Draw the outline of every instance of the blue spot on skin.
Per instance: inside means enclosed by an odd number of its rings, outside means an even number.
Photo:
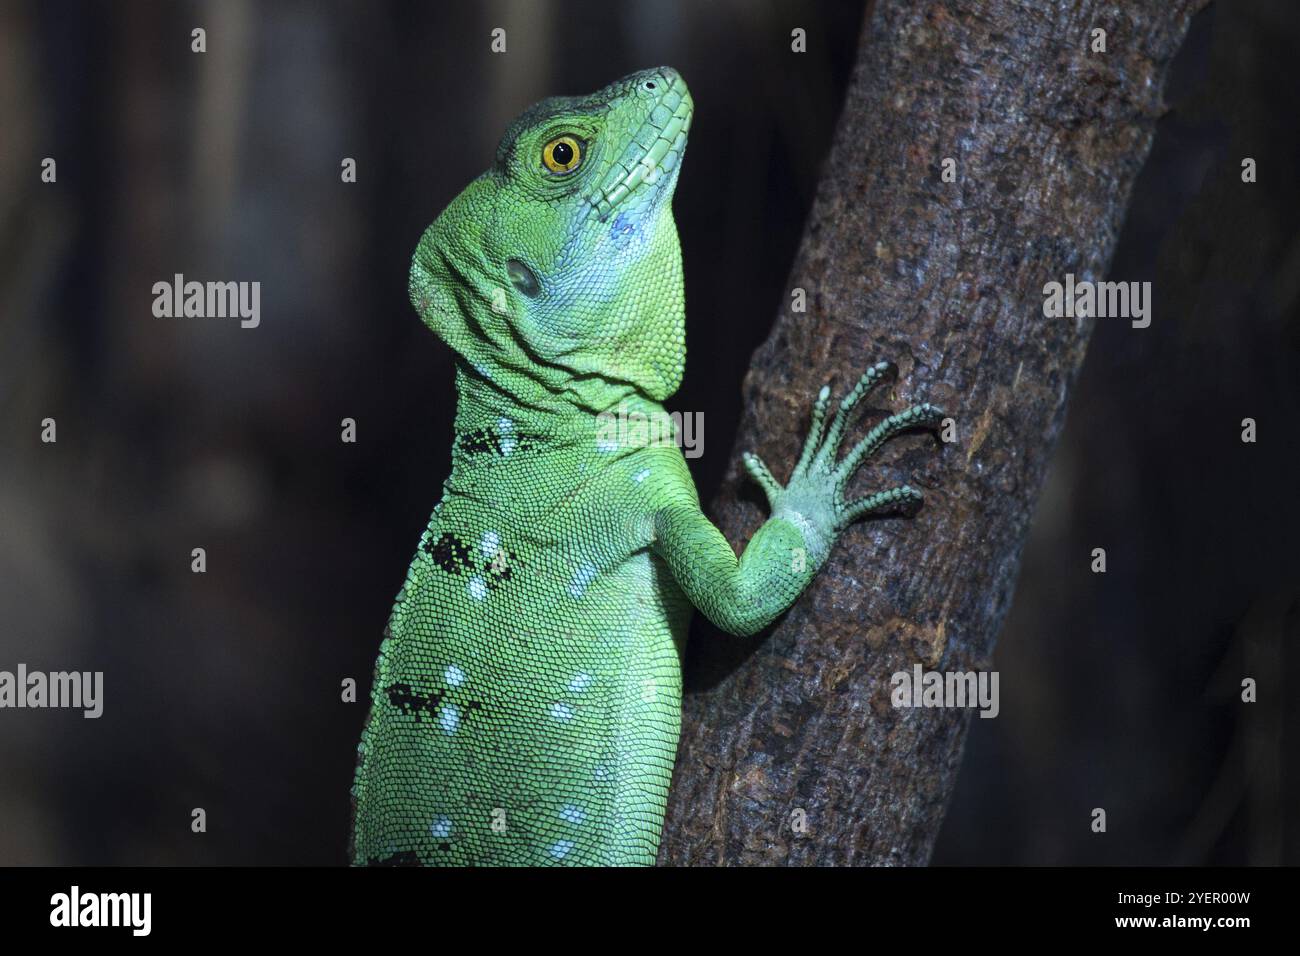
[[[597,576],[598,572],[596,568],[589,563],[584,563],[575,573],[568,589],[571,596],[576,600],[581,599],[585,593],[586,589]]]
[[[613,220],[610,230],[610,237],[616,246],[621,248],[627,245],[639,232],[639,224],[625,212],[620,212]]]

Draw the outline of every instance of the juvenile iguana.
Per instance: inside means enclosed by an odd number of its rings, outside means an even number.
[[[790,606],[824,563],[840,531],[868,513],[918,506],[921,496],[907,485],[848,502],[843,489],[863,460],[904,428],[935,425],[942,413],[926,403],[880,421],[838,465],[837,452],[855,404],[893,369],[885,362],[868,369],[827,422],[830,390],[823,387],[813,407],[811,434],[784,488],[755,455],[745,455],[746,469],[766,492],[772,513],[740,557],[704,514],[681,452],[673,443],[647,443],[610,422],[664,421],[662,402],[678,388],[684,368],[684,292],[678,236],[670,208],[694,108],[685,83],[672,68],[634,73],[587,98],[549,98],[526,111],[506,130],[491,168],[472,182],[425,231],[412,258],[409,295],[422,320],[456,352],[457,403],[451,472],[399,592],[379,655],[354,786],[353,861],[359,864],[651,864],[655,860],[680,728],[680,655],[693,605],[727,633],[753,635]]]

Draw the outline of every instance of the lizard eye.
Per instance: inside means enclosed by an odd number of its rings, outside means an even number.
[[[552,140],[543,147],[542,154],[542,160],[544,165],[550,172],[558,174],[566,174],[574,170],[582,163],[582,149],[578,140],[571,136],[563,135]]]

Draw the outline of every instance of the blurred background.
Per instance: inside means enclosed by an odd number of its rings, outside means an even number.
[[[453,400],[450,355],[419,322],[405,297],[409,258],[422,229],[490,160],[498,137],[519,110],[548,94],[585,94],[632,70],[668,62],[686,76],[698,107],[675,205],[686,267],[689,360],[685,382],[668,407],[707,413],[705,456],[690,463],[706,501],[722,477],[739,413],[740,378],[775,314],[855,53],[863,5],[850,2],[718,2],[246,3],[0,3],[0,669],[104,670],[104,717],[64,711],[0,710],[0,864],[344,863],[353,761],[381,629],[447,470]],[[1153,152],[1137,186],[1110,277],[1154,283],[1154,322],[1138,335],[1120,321],[1099,322],[1026,548],[1017,594],[995,655],[1003,695],[997,720],[974,720],[954,799],[935,852],[934,863],[1131,864],[1297,862],[1296,642],[1300,632],[1300,82],[1300,6],[1291,0],[1231,0],[1199,13],[1172,74]],[[173,277],[261,282],[261,322],[154,318],[152,284]],[[1241,189],[1240,160],[1257,159],[1258,183]],[[1108,574],[1089,573],[1091,548],[1107,548]],[[1089,832],[1089,811],[1107,808],[1108,834]],[[788,52],[793,27],[807,30],[808,53]],[[1259,702],[1240,703],[1244,676],[1259,681]],[[1243,417],[1258,421],[1257,443],[1238,441]],[[343,679],[356,679],[361,703],[340,701]],[[57,183],[40,182],[42,158],[57,159]],[[206,548],[208,572],[190,572],[192,548]],[[358,442],[340,442],[342,418],[357,420]],[[506,29],[507,53],[490,52],[492,28]],[[57,420],[57,444],[39,441],[45,417]],[[190,832],[194,807],[206,809],[208,833]],[[190,52],[193,28],[206,29],[207,53]],[[356,159],[357,183],[340,182],[343,158]]]

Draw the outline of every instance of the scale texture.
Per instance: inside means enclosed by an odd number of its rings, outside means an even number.
[[[921,497],[907,486],[846,502],[843,488],[863,460],[899,430],[938,423],[941,411],[918,405],[877,424],[840,462],[835,459],[852,411],[867,390],[893,373],[887,362],[871,366],[828,419],[829,389],[817,396],[807,444],[785,487],[752,455],[744,463],[768,496],[773,513],[739,557],[704,513],[662,402],[678,388],[685,362],[683,269],[671,204],[692,115],[690,92],[675,70],[661,68],[633,74],[588,97],[546,99],[517,118],[501,141],[493,167],[470,184],[424,233],[411,264],[410,297],[422,320],[457,353],[457,407],[451,471],[395,603],[379,656],[354,784],[353,863],[425,865],[650,865],[655,860],[680,728],[680,655],[693,607],[730,634],[754,634],[790,606],[823,564],[840,530],[868,513],[918,506]]]

